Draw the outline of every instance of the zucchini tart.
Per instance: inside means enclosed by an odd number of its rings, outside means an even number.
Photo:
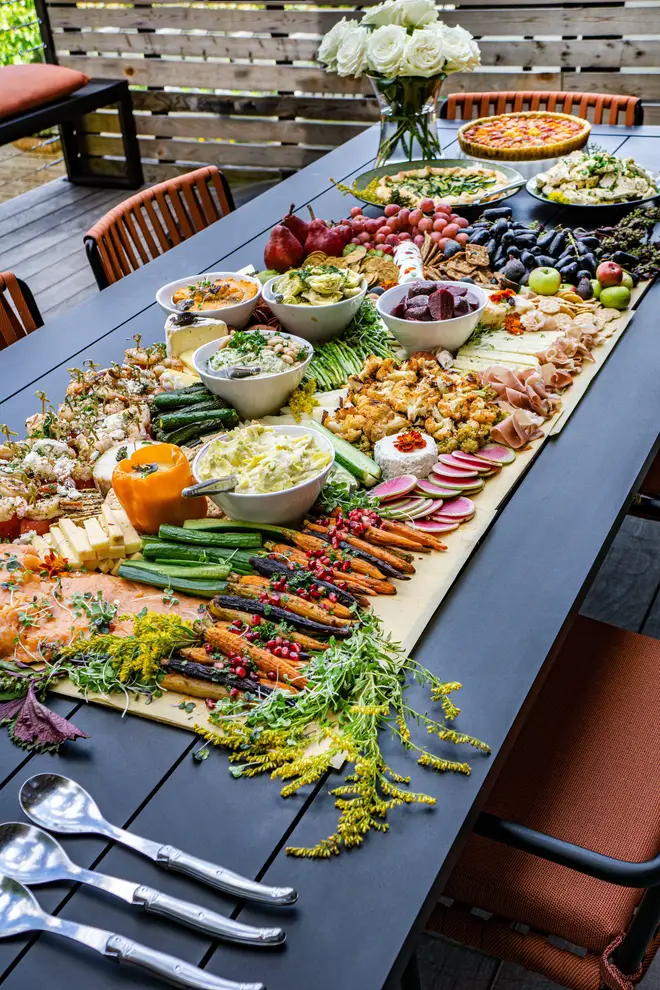
[[[476,158],[504,161],[530,161],[564,156],[583,147],[589,139],[591,127],[590,122],[569,114],[540,111],[510,113],[481,118],[466,122],[458,131],[459,144],[465,153]]]

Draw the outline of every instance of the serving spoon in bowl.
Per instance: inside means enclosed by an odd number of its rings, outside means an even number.
[[[233,491],[238,483],[237,477],[231,475],[223,478],[209,479],[188,487],[183,488],[181,493],[184,498],[194,498],[202,495],[209,496]]]
[[[241,983],[225,980],[180,959],[150,948],[118,934],[71,921],[45,913],[31,892],[19,882],[5,875],[0,875],[0,939],[34,931],[54,933],[76,941],[118,962],[132,965],[148,972],[178,987],[188,990],[266,990],[262,983]]]
[[[36,824],[50,831],[66,834],[98,834],[131,848],[162,866],[185,874],[237,897],[272,905],[291,905],[297,901],[297,892],[292,887],[272,887],[250,880],[222,867],[190,855],[177,848],[140,837],[108,822],[102,815],[96,803],[85,789],[76,782],[59,774],[44,773],[33,776],[24,782],[19,793],[19,802],[24,813]]]
[[[28,886],[66,880],[83,883],[105,891],[133,905],[172,919],[192,928],[229,941],[254,946],[274,946],[284,943],[285,934],[281,928],[259,928],[246,925],[195,904],[170,896],[150,887],[83,868],[72,862],[59,842],[45,831],[26,823],[5,823],[0,826],[0,872]]]

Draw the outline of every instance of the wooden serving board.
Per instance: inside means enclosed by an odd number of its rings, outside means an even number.
[[[397,582],[397,595],[372,598],[372,607],[393,639],[399,642],[406,653],[410,653],[447,593],[494,520],[501,506],[517,485],[547,441],[559,433],[616,346],[623,333],[633,320],[634,312],[651,283],[645,282],[634,290],[631,310],[626,310],[616,322],[613,334],[594,349],[595,363],[584,363],[582,372],[562,395],[562,409],[542,426],[545,436],[517,453],[515,461],[487,480],[484,488],[475,498],[476,512],[472,519],[444,537],[447,547],[446,553],[419,554],[415,561],[416,573],[409,582]],[[210,726],[207,707],[202,699],[195,699],[172,692],[168,692],[147,704],[117,696],[87,695],[86,699],[174,726],[192,730],[195,725]],[[76,698],[81,697],[80,691],[67,679],[58,685],[57,693]],[[334,408],[343,392],[332,392],[323,397],[322,405]],[[270,417],[269,422],[293,422],[292,417]],[[446,677],[460,677],[460,671],[447,668]],[[311,426],[315,421],[308,417]]]

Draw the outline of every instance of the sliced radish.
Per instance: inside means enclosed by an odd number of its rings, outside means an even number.
[[[455,493],[460,493],[465,488],[477,483],[479,479],[475,476],[474,480],[461,482],[456,479],[438,474],[434,474],[433,477],[437,479],[438,487],[451,490]]]
[[[512,463],[515,459],[515,451],[498,444],[491,444],[482,448],[475,456],[479,459],[491,464],[504,465]]]
[[[426,507],[432,500],[424,497],[408,499],[404,504],[400,504],[396,506],[389,506],[388,504],[382,512],[386,517],[396,520],[404,520],[413,517],[417,511]]]
[[[471,495],[477,493],[482,490],[484,486],[484,482],[482,478],[479,478],[478,480],[469,484],[464,484],[461,489],[462,493]]]
[[[458,480],[474,478],[478,476],[478,472],[474,469],[470,468],[458,468],[444,463],[435,464],[431,470],[433,474],[440,474],[447,477],[452,477]]]
[[[473,515],[475,511],[475,506],[471,499],[463,496],[459,496],[454,499],[445,501],[442,506],[441,512],[443,516],[458,519],[466,518]]]
[[[428,519],[424,519],[412,522],[411,526],[422,531],[433,533],[447,533],[452,532],[459,528],[459,523],[457,522],[450,524]]]
[[[494,464],[490,468],[481,460],[477,457],[473,455],[464,453],[460,451],[456,451],[451,455],[459,464],[477,471],[481,474],[488,470],[496,470],[499,468]]]
[[[417,500],[417,496],[411,496],[393,500],[385,504],[382,508],[382,512],[387,512],[391,510],[396,510],[414,504]]]
[[[415,520],[427,517],[439,511],[444,502],[440,499],[435,500],[430,500],[428,505],[419,509],[415,510],[413,514],[409,517]]]
[[[435,512],[430,518],[435,521],[441,522],[447,524],[449,524],[457,522],[461,524],[465,523],[474,517],[472,515],[465,517],[457,517]]]
[[[454,454],[440,454],[438,467],[441,471],[449,468],[453,471],[458,471],[464,474],[472,475],[476,472],[478,473],[486,467],[483,463],[479,465],[470,465],[455,458]]]
[[[370,494],[379,498],[383,501],[387,501],[403,497],[412,491],[417,483],[417,478],[413,475],[402,475],[383,482],[370,490]]]
[[[428,479],[419,479],[414,492],[416,494],[427,495],[433,498],[453,497],[454,493],[454,490],[447,489],[439,486]]]

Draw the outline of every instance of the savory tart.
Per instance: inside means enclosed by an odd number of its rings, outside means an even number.
[[[539,111],[529,111],[504,114],[481,118],[466,123],[458,131],[459,144],[465,153],[476,158],[516,161],[561,157],[583,147],[589,138],[591,126],[588,121],[568,114]]]
[[[412,208],[418,208],[423,199],[432,199],[435,204],[467,205],[490,194],[496,194],[498,190],[509,184],[510,180],[502,171],[466,164],[465,166],[441,167],[424,166],[420,168],[401,171],[393,175],[385,175],[375,180],[363,191],[382,204],[399,203]]]

